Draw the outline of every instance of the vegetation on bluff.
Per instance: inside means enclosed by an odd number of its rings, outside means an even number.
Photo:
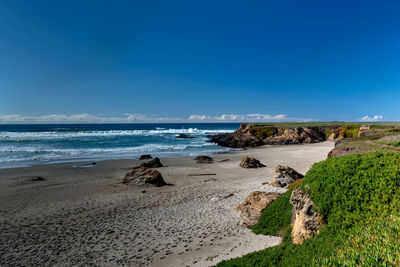
[[[318,235],[305,241],[300,245],[293,245],[290,239],[290,222],[287,215],[291,209],[288,198],[285,194],[265,210],[257,225],[252,228],[254,232],[265,234],[277,234],[284,228],[286,232],[281,245],[245,255],[243,257],[221,262],[218,266],[359,266],[395,266],[400,265],[400,167],[400,153],[386,152],[375,152],[371,153],[357,154],[329,159],[314,165],[306,175],[300,186],[305,189],[312,198],[316,208],[324,220],[324,226]],[[278,227],[273,226],[270,222],[277,222]],[[281,212],[276,212],[278,208],[282,208]]]

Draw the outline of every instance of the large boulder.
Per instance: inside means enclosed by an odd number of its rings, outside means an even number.
[[[140,167],[151,168],[163,167],[163,165],[160,160],[160,159],[156,157],[156,158],[153,159],[147,162],[141,164]]]
[[[258,160],[252,157],[246,156],[244,157],[243,157],[240,163],[240,166],[244,168],[256,168],[267,167],[264,165]]]
[[[213,158],[212,158],[208,156],[198,156],[193,159],[197,162],[195,163],[202,164],[208,164],[213,163]]]
[[[180,134],[176,136],[176,138],[187,139],[191,139],[195,137],[185,134]]]
[[[262,211],[267,208],[270,204],[280,196],[280,194],[275,192],[271,193],[256,191],[251,193],[250,193],[243,203],[235,207],[235,210],[239,211],[243,224],[248,226],[253,225],[257,223]]]
[[[290,198],[290,202],[294,207],[294,219],[292,231],[292,238],[294,244],[302,244],[304,240],[310,238],[314,234],[318,234],[322,221],[320,217],[317,212],[313,210],[314,203],[303,189],[295,189],[292,193]]]
[[[292,168],[285,166],[277,165],[279,166],[276,166],[274,174],[272,178],[271,177],[270,185],[278,187],[285,187],[291,184],[295,181],[304,177],[305,176],[301,174]]]
[[[156,170],[151,169],[143,167],[139,168],[127,173],[124,178],[122,182],[124,184],[139,186],[161,186],[166,185],[166,184],[161,174]]]

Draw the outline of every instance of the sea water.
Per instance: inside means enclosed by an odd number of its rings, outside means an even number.
[[[207,135],[232,132],[239,127],[239,124],[216,123],[208,124],[85,124],[17,125],[0,125],[0,168],[27,166],[42,164],[73,161],[90,160],[121,159],[125,158],[130,159],[136,158],[142,154],[149,154],[160,157],[171,157],[194,156],[202,154],[209,154],[229,150],[208,141]],[[193,138],[184,139],[176,137],[181,133]]]

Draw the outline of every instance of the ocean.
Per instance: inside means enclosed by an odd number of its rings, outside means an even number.
[[[240,126],[236,123],[184,124],[68,124],[26,125],[0,125],[0,168],[18,167],[61,162],[82,161],[91,160],[89,161],[112,159],[131,159],[143,154],[149,154],[160,157],[171,157],[194,156],[202,154],[211,154],[217,152],[230,150],[209,142],[206,135],[232,132]],[[177,138],[178,134],[185,134],[193,138],[186,139]]]

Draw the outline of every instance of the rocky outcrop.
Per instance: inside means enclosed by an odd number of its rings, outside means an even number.
[[[143,154],[145,155],[141,155],[139,158],[139,160],[153,159],[151,158],[153,157],[149,154]]]
[[[325,140],[324,132],[323,134],[318,127],[299,127],[297,128],[291,128],[285,129],[281,135],[276,135],[265,138],[263,141],[264,144],[291,144],[314,143],[321,142]]]
[[[265,126],[257,126],[250,124],[243,124],[233,133],[210,136],[210,142],[212,142],[225,147],[239,148],[248,147],[255,147],[267,144],[272,145],[292,144],[313,143],[325,141],[325,127],[307,127],[285,128],[281,128]]]
[[[139,168],[127,173],[124,178],[122,182],[124,184],[139,186],[162,186],[166,185],[166,184],[161,174],[156,170],[151,169],[143,167]]]
[[[155,158],[147,162],[141,164],[139,167],[152,168],[164,167],[163,166],[163,165],[158,157]]]
[[[246,156],[244,157],[243,157],[240,163],[240,166],[244,168],[256,168],[267,167],[264,165],[258,160],[252,157]]]
[[[290,202],[294,207],[294,219],[292,231],[292,238],[294,244],[302,244],[304,240],[310,238],[314,234],[318,234],[320,226],[322,221],[319,216],[317,212],[313,210],[314,203],[303,189],[295,189],[292,193],[290,198]]]
[[[209,164],[213,163],[213,158],[212,158],[208,156],[198,156],[193,159],[197,162],[195,163],[202,164]]]
[[[291,184],[295,181],[304,177],[305,176],[301,174],[292,168],[285,166],[278,165],[275,169],[275,171],[273,177],[271,178],[270,185],[277,187],[285,187]]]
[[[359,152],[358,151],[358,149],[353,147],[339,147],[335,148],[328,153],[328,158],[333,158],[348,155]]]
[[[370,126],[360,126],[358,134],[358,137],[361,137],[366,131],[370,130]]]
[[[235,207],[235,208],[240,214],[243,224],[248,226],[253,225],[257,223],[262,211],[267,208],[270,204],[280,196],[280,194],[275,192],[271,193],[256,191],[251,193],[250,193],[243,203]]]

